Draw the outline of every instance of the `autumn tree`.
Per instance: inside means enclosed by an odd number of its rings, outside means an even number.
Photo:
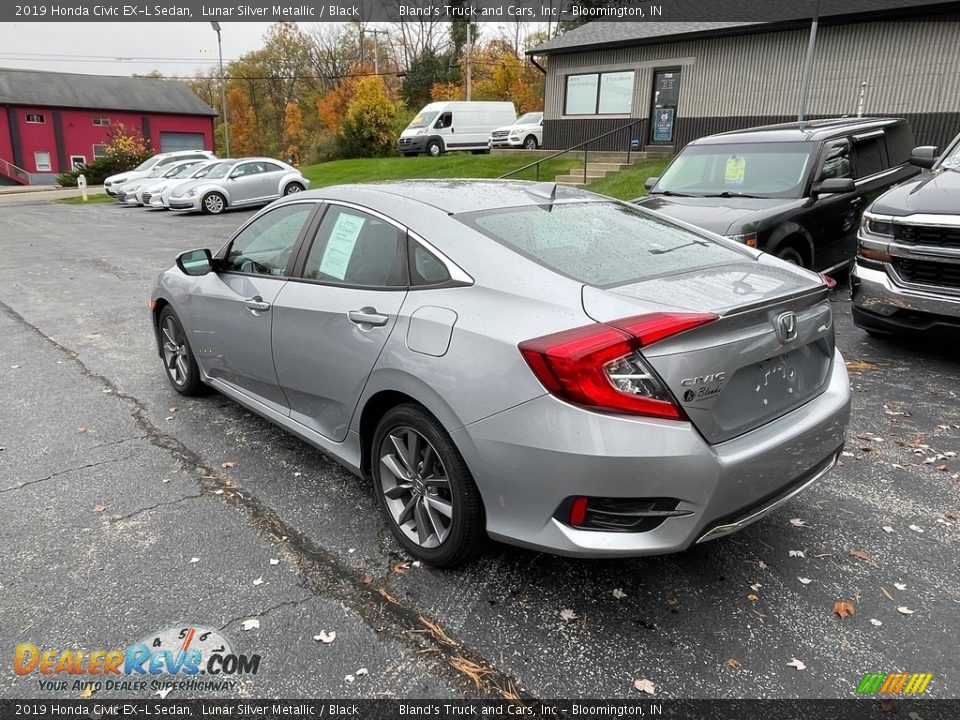
[[[236,157],[251,155],[264,154],[260,144],[256,116],[249,98],[241,87],[231,87],[227,94],[227,106],[229,110],[231,148],[232,154]]]
[[[284,129],[284,142],[287,146],[283,156],[292,164],[299,165],[301,160],[301,145],[306,136],[303,120],[303,114],[298,101],[289,101],[285,110]]]
[[[400,109],[397,103],[389,97],[383,78],[376,76],[367,76],[358,81],[353,99],[349,103],[346,115],[339,131],[339,135],[343,153],[348,157],[380,157],[392,154],[394,150],[396,117]]]

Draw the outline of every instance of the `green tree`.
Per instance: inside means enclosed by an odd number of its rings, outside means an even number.
[[[451,81],[450,56],[438,54],[433,49],[426,49],[414,58],[406,72],[402,84],[401,95],[407,108],[415,111],[431,101],[431,92],[435,83],[445,83]]]
[[[401,111],[399,105],[389,97],[384,80],[378,76],[367,76],[358,81],[353,98],[348,106],[347,112],[339,131],[342,154],[347,157],[380,157],[393,154],[395,140],[393,127],[395,118]]]

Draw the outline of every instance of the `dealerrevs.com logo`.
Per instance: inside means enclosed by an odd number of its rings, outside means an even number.
[[[230,640],[220,631],[193,625],[158,630],[124,649],[88,650],[42,648],[33,643],[20,643],[15,647],[13,669],[17,676],[37,676],[41,690],[133,691],[173,689],[186,690],[233,690],[237,682],[226,678],[241,675],[255,675],[259,671],[261,656],[236,653]],[[185,679],[180,681],[161,680],[164,675]],[[207,676],[202,681],[196,676]]]
[[[866,673],[857,688],[857,694],[901,695],[918,694],[924,693],[932,679],[932,673]]]

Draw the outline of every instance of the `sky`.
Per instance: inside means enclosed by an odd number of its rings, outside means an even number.
[[[0,67],[97,74],[128,75],[135,73],[145,74],[155,69],[172,76],[193,75],[197,69],[216,66],[218,57],[216,35],[208,22],[102,23],[90,22],[38,23],[0,23]],[[224,63],[261,46],[261,39],[270,24],[266,23],[243,22],[239,23],[221,23]]]

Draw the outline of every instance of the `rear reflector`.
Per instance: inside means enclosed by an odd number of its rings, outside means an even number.
[[[574,499],[571,505],[569,522],[573,526],[582,526],[585,521],[588,504],[588,498],[583,496],[574,498]]]
[[[604,324],[598,323],[526,341],[519,345],[519,349],[536,376],[550,393],[576,404],[599,410],[671,419],[683,419],[683,414],[671,394],[640,353],[640,349],[667,338],[713,321],[718,317],[712,314],[681,314],[653,313],[623,319]]]

